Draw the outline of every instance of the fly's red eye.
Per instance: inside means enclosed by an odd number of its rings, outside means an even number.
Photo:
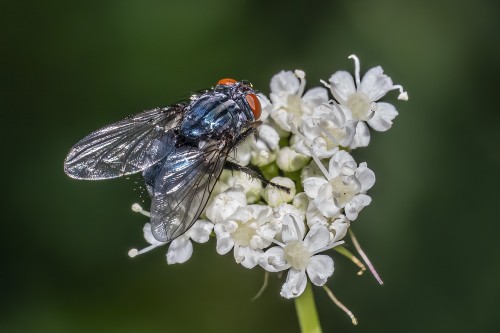
[[[261,106],[260,102],[258,98],[255,94],[251,94],[251,93],[246,95],[246,100],[249,105],[252,112],[254,114],[255,120],[258,120],[260,118],[261,114]]]
[[[226,78],[219,80],[217,83],[217,85],[229,85],[237,83],[237,81],[231,78]]]

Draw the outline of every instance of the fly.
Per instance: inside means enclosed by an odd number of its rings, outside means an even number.
[[[230,79],[221,79],[214,88],[192,95],[190,100],[165,107],[156,108],[131,116],[91,133],[71,148],[64,162],[65,173],[74,179],[98,180],[115,178],[142,172],[151,201],[150,216],[153,236],[159,241],[168,242],[185,233],[200,216],[223,169],[241,170],[262,179],[258,173],[227,160],[231,151],[254,131],[259,122],[261,106],[255,90],[249,82]]]

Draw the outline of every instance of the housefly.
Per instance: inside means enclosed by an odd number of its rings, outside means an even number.
[[[190,100],[165,107],[156,108],[131,116],[91,133],[71,148],[64,162],[65,173],[74,179],[98,180],[115,178],[142,172],[151,201],[150,216],[153,236],[159,241],[168,242],[185,233],[201,214],[218,179],[224,168],[243,170],[245,168],[227,160],[229,153],[250,134],[255,131],[261,111],[261,106],[255,91],[249,82],[230,79],[222,79],[211,89],[192,95]]]

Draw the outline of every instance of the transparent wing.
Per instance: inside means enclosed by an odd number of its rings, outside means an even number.
[[[174,154],[165,159],[165,163],[155,179],[154,190],[152,195],[151,210],[151,223],[153,235],[157,240],[165,242],[170,241],[181,235],[189,229],[202,212],[217,181],[223,169],[228,154],[214,145],[213,147],[200,150],[196,148],[184,146],[177,148]]]
[[[75,145],[67,155],[64,165],[65,172],[72,178],[93,180],[114,178],[141,171],[156,163],[166,156],[173,148],[165,143],[164,137],[166,130],[175,127],[179,121],[185,105],[179,104],[172,106],[148,110],[110,125],[90,134]]]

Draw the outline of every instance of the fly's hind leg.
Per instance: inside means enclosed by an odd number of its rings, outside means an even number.
[[[268,180],[257,170],[247,167],[239,165],[236,163],[230,161],[226,161],[224,167],[226,169],[232,171],[239,171],[243,172],[247,174],[251,177],[261,180],[263,183],[268,184],[272,186],[289,194],[290,193],[290,189],[288,187],[274,183]]]

